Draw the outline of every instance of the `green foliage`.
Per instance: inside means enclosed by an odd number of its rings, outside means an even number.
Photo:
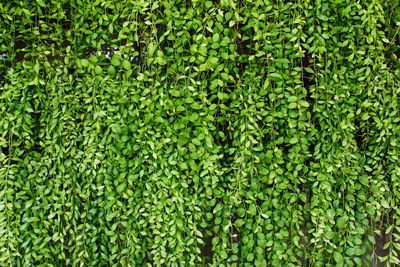
[[[400,6],[398,0],[336,1],[179,1],[149,1],[23,0],[0,2],[0,189],[0,262],[5,265],[88,266],[192,265],[235,266],[337,266],[365,265],[378,259],[393,264],[400,264],[400,169],[399,165],[400,135]],[[384,237],[386,255],[376,255],[377,237]]]

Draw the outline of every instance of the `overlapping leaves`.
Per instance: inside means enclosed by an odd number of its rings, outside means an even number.
[[[399,192],[399,102],[400,74],[398,61],[400,48],[398,1],[258,1],[86,1],[38,1],[0,2],[0,260],[6,265],[168,265],[299,266],[365,265],[376,260],[399,265],[400,235]],[[382,245],[375,240],[386,240]]]

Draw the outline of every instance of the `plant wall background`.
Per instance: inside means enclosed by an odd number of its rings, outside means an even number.
[[[272,1],[251,0],[193,1],[170,0],[150,1],[23,0],[0,2],[0,261],[2,265],[90,266],[191,265],[236,266],[308,266],[365,265],[379,261],[399,265],[400,239],[400,171],[399,162],[400,140],[400,37],[400,7],[398,0]],[[377,241],[384,239],[384,246],[379,248]]]

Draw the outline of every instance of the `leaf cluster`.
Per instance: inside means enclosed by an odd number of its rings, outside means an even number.
[[[400,169],[399,165],[400,135],[400,9],[399,0],[269,1],[250,0],[194,1],[165,1],[12,0],[0,2],[0,263],[6,265],[87,266],[184,266],[201,265],[224,266],[359,266],[380,261],[400,265]],[[376,240],[385,240],[383,246]]]

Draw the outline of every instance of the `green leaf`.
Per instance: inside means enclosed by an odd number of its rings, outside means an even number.
[[[337,264],[339,265],[343,265],[344,261],[343,263],[343,258],[341,254],[337,252],[334,252],[334,258]]]
[[[277,79],[282,79],[283,78],[281,74],[277,73],[271,73],[268,75],[272,78]]]
[[[111,64],[114,66],[116,66],[116,67],[120,65],[120,63],[121,57],[119,56],[120,55],[114,54],[111,60]]]
[[[230,42],[230,38],[225,36],[226,37],[223,37],[220,43],[220,45],[224,47],[225,47],[226,45],[227,47]]]
[[[296,137],[292,137],[289,141],[290,144],[296,144],[298,142],[298,138]]]
[[[324,21],[328,21],[329,19],[327,16],[323,15],[319,15],[318,18],[319,20]]]
[[[152,56],[153,58],[154,53],[156,49],[156,45],[155,47],[153,43],[150,43],[148,47],[148,51],[150,59]]]
[[[254,204],[251,204],[249,207],[248,212],[250,215],[255,216],[257,212],[256,207]]]
[[[218,58],[214,57],[210,58],[210,63],[213,64],[217,63],[218,62]]]
[[[95,68],[95,73],[99,75],[102,74],[103,70],[102,69],[98,64]]]
[[[311,74],[314,74],[314,71],[309,67],[304,68],[306,71],[307,72]]]
[[[368,186],[369,182],[368,181],[368,177],[366,176],[360,176],[359,179],[360,183],[366,186]]]
[[[84,67],[88,67],[89,63],[90,62],[86,59],[81,59],[81,61],[80,61],[82,66]]]
[[[46,7],[45,1],[43,0],[37,0],[37,2],[40,6],[45,7]]]
[[[107,69],[108,74],[113,75],[116,73],[115,68],[113,66],[109,66],[108,71]]]
[[[98,60],[97,56],[93,55],[89,57],[89,61],[95,64],[99,61]]]
[[[124,190],[125,192],[126,186],[123,182],[123,184],[121,184],[117,187],[117,191],[118,193],[122,193]]]
[[[223,208],[223,204],[222,203],[218,203],[214,209],[213,212],[214,214],[222,210]]]
[[[272,247],[273,243],[273,240],[269,240],[266,244],[267,247]]]
[[[203,56],[206,56],[207,54],[207,47],[203,46],[202,46],[198,48],[198,52]]]
[[[191,107],[196,110],[197,110],[201,109],[201,105],[197,102],[195,102],[191,104]]]
[[[128,60],[124,60],[122,64],[123,66],[126,70],[130,70],[131,68],[131,64]]]
[[[216,43],[218,42],[220,37],[218,33],[215,33],[213,36],[213,42]]]
[[[300,101],[300,105],[303,107],[307,107],[306,108],[310,106],[308,102],[306,101]]]

